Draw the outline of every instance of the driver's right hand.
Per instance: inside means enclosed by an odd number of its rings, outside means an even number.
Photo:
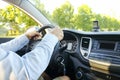
[[[63,31],[58,27],[54,27],[56,28],[53,28],[51,32],[49,33],[51,33],[57,37],[59,39],[57,40],[62,40],[64,36]]]

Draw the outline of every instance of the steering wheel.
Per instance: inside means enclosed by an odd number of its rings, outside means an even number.
[[[47,28],[52,28],[56,27],[50,24],[47,25],[45,25],[41,27],[38,31],[39,33],[43,31]]]
[[[21,50],[17,51],[17,54],[21,56],[30,51],[31,51],[31,47],[34,47],[31,45],[34,45],[41,40],[33,40],[34,37],[33,37],[26,46],[24,46]],[[52,28],[56,27],[50,24],[47,25],[45,25],[41,27],[38,31],[40,33],[46,29],[48,28]]]
[[[40,28],[37,32],[42,33],[40,32],[46,31],[44,30],[48,28],[52,28],[56,27],[50,24],[47,25],[45,25]],[[33,40],[34,36],[33,36],[29,42],[29,44],[33,41],[35,40]]]
[[[56,27],[50,24],[46,25],[45,25],[40,28],[37,32],[45,34],[42,32],[46,30],[45,29],[49,28],[53,28]],[[30,41],[30,42],[33,41],[34,35],[33,37]]]

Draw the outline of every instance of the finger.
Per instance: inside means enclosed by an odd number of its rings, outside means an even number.
[[[41,39],[43,37],[39,36],[36,36],[36,40]]]
[[[40,36],[42,35],[38,32],[35,32],[35,35]]]
[[[35,36],[34,39],[35,40],[41,39],[43,37],[41,36]]]
[[[36,37],[34,37],[33,40],[36,40]]]
[[[41,38],[42,36],[41,32],[40,34],[39,32],[40,36]]]
[[[35,35],[34,40],[38,40],[38,37],[36,36]]]

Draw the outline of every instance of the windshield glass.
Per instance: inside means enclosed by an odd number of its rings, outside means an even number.
[[[91,31],[95,26],[100,27],[100,30],[103,31],[119,31],[120,29],[120,10],[118,10],[119,5],[120,1],[120,0],[88,0],[30,0],[31,4],[32,3],[52,22],[58,25],[62,28],[76,29],[79,30],[87,31]]]

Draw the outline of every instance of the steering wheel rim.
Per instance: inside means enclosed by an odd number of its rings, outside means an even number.
[[[56,27],[50,24],[46,25],[45,25],[41,27],[38,31],[39,33],[48,28],[52,28]]]
[[[54,28],[54,26],[50,24],[46,25],[45,25],[40,28],[37,32],[39,32],[39,33],[48,28]],[[29,52],[29,47],[31,44],[32,43],[36,40],[32,39],[35,37],[33,36],[30,40],[28,44],[27,45],[25,52]]]
[[[40,33],[43,31],[48,28],[52,28],[56,27],[50,24],[48,24],[41,27],[41,28],[36,31]],[[32,38],[36,37],[34,36],[30,39],[29,43],[30,43],[35,40]]]
[[[27,45],[20,50],[17,51],[17,54],[20,56],[22,56],[28,52],[31,51],[30,48],[31,43],[35,42],[34,38],[33,40],[34,37],[32,37]],[[47,25],[45,25],[38,30],[39,33],[48,28],[52,28],[56,27],[50,24]],[[23,53],[20,52],[21,50],[22,52]]]

